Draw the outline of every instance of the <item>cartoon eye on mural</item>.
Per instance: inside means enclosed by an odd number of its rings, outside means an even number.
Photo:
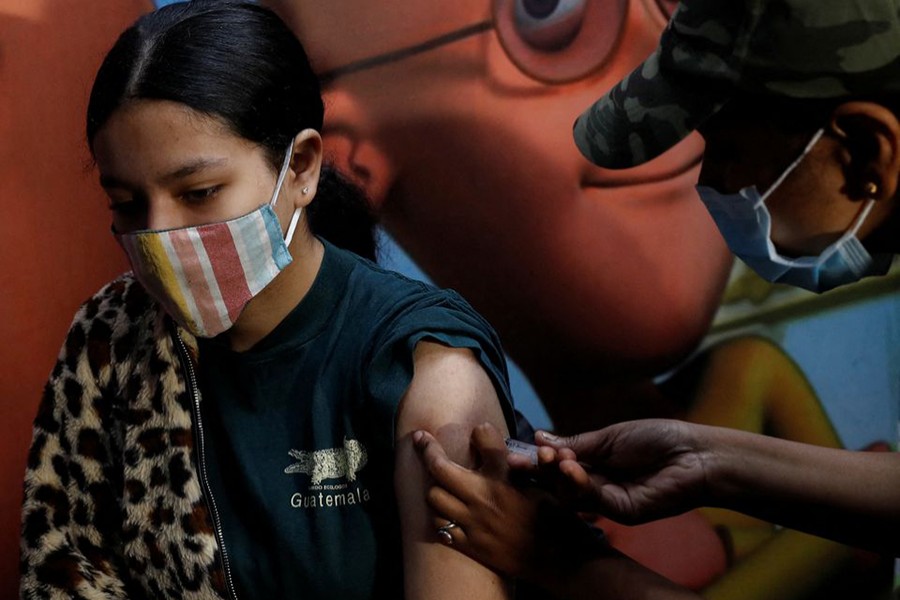
[[[618,0],[606,6],[581,0],[570,0],[561,2],[532,2],[502,1],[494,2],[492,19],[477,22],[406,48],[402,48],[354,62],[323,73],[322,78],[326,83],[342,76],[393,62],[472,36],[494,29],[510,60],[523,72],[537,80],[548,83],[562,83],[579,80],[600,67],[608,59],[622,32],[622,23],[627,11],[627,0]]]

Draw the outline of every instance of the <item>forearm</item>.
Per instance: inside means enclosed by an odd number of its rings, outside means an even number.
[[[789,527],[874,550],[898,553],[900,546],[900,457],[893,453],[866,453],[824,448],[729,429],[704,427],[698,430],[704,445],[708,485],[713,505],[736,510]]]
[[[608,547],[605,551],[596,553],[579,561],[572,562],[562,569],[548,569],[542,573],[536,574],[537,583],[560,600],[601,600],[605,599],[624,600],[700,600],[700,596],[677,585]]]
[[[698,600],[700,597],[650,570],[610,545],[609,541],[576,514],[554,504],[544,504],[537,514],[537,539],[541,540],[542,557],[521,576],[537,585],[557,600],[643,600]]]

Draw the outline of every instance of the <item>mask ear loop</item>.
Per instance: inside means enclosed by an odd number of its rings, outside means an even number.
[[[855,263],[850,267],[858,274],[863,273],[868,265],[859,268],[855,265],[859,263],[871,263],[871,257],[863,250],[861,253],[862,246],[856,235],[865,220],[875,205],[876,198],[868,198],[865,203],[847,229],[840,237],[823,250],[816,261],[817,264],[825,263],[840,247],[850,252],[849,256]],[[848,244],[847,241],[852,238],[856,239],[857,245]]]
[[[806,145],[801,153],[786,169],[760,198],[754,208],[758,208],[762,204],[764,204],[766,200],[771,194],[793,171],[799,164],[809,153],[813,147],[821,138],[825,132],[825,128],[820,128],[813,136],[811,140]]]
[[[285,239],[285,245],[288,246],[290,245],[292,238],[302,212],[302,208],[296,208],[293,213],[292,217]]]
[[[843,245],[846,247],[847,240],[851,238],[855,238],[861,248],[861,243],[856,235],[865,220],[875,205],[876,200],[873,198],[868,198],[850,226],[839,239],[830,245],[830,248],[836,248]],[[858,260],[865,257],[853,256]],[[834,253],[831,252],[827,254],[829,256]],[[828,258],[826,257],[823,252],[823,258]]]
[[[277,179],[274,193],[270,204],[274,207],[277,203],[278,197],[280,193],[282,185],[290,166],[290,162],[293,155],[293,139],[285,154],[285,157]],[[289,246],[293,237],[297,225],[302,212],[302,206],[294,210],[285,238],[285,245]]]

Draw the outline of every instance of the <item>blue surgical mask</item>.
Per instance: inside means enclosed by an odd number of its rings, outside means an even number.
[[[854,282],[866,276],[884,274],[890,266],[892,255],[871,256],[855,235],[875,204],[875,199],[868,199],[846,232],[818,255],[793,258],[780,255],[771,239],[771,216],[765,204],[766,200],[790,174],[810,151],[825,131],[821,128],[806,146],[801,154],[782,174],[762,196],[755,186],[746,187],[733,194],[724,194],[705,186],[697,186],[697,190],[732,252],[767,281],[792,285],[816,292],[823,292],[839,286]]]

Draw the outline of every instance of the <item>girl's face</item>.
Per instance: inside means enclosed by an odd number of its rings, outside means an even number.
[[[141,230],[163,230],[219,222],[243,216],[271,200],[276,181],[276,173],[267,159],[263,148],[234,134],[220,121],[174,102],[150,100],[133,102],[118,109],[98,132],[92,145],[100,176],[100,182],[108,197],[115,232],[123,233]],[[280,197],[275,209],[283,225],[287,222],[293,209],[292,203]]]

